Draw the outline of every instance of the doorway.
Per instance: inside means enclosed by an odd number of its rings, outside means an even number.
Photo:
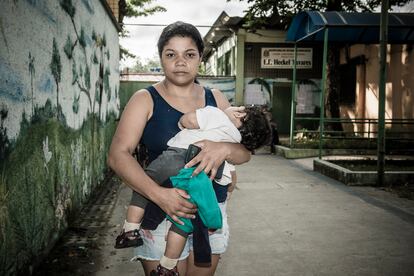
[[[291,105],[291,83],[286,83],[288,82],[282,83],[274,82],[273,86],[272,109],[272,114],[273,118],[277,124],[279,134],[285,135],[290,133],[290,127]]]

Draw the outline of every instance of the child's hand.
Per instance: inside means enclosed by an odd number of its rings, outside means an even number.
[[[241,107],[230,107],[224,110],[224,111],[229,118],[236,127],[237,128],[241,127],[242,123],[242,118],[246,116],[246,113],[244,112],[245,108],[244,106],[239,106]]]

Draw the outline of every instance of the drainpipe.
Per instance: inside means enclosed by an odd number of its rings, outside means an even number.
[[[319,130],[319,151],[318,158],[321,159],[322,155],[322,136],[324,132],[324,113],[325,93],[326,79],[327,71],[326,73],[327,62],[328,40],[328,28],[325,28],[324,33],[324,41],[323,54],[322,75],[321,91],[320,98],[320,123]]]
[[[294,46],[294,59],[293,70],[291,94],[291,109],[290,128],[290,136],[289,143],[291,149],[293,146],[293,137],[294,125],[296,109],[296,73],[297,67],[296,69],[297,57],[297,43],[295,43]]]
[[[244,103],[244,64],[245,44],[245,31],[246,30],[242,29],[237,32],[236,52],[236,90],[235,101],[236,105],[243,105]]]

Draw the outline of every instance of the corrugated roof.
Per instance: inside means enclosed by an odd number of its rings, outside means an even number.
[[[205,45],[204,54],[203,58],[206,59],[210,56],[213,48],[219,46],[222,41],[231,36],[235,29],[237,29],[243,20],[243,18],[235,16],[236,17],[230,17],[224,10],[216,20],[212,26],[203,39]]]
[[[329,42],[366,43],[379,43],[380,27],[380,13],[357,13],[335,12],[304,11],[295,16],[287,32],[286,41],[291,42],[305,41],[309,42],[316,41],[323,41],[324,37],[324,29],[329,28]],[[404,44],[414,42],[414,13],[389,13],[388,24],[389,28],[388,33],[388,44]]]

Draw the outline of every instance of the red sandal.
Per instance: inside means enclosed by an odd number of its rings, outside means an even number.
[[[121,234],[117,236],[115,246],[113,246],[117,249],[119,249],[131,247],[137,247],[142,245],[143,241],[140,234],[138,229],[137,229],[129,231],[125,232],[126,231],[122,230]]]
[[[170,270],[160,265],[158,265],[156,269],[157,270],[153,270],[150,272],[150,276],[179,276],[179,274],[177,268],[178,267],[174,267],[174,268]]]

